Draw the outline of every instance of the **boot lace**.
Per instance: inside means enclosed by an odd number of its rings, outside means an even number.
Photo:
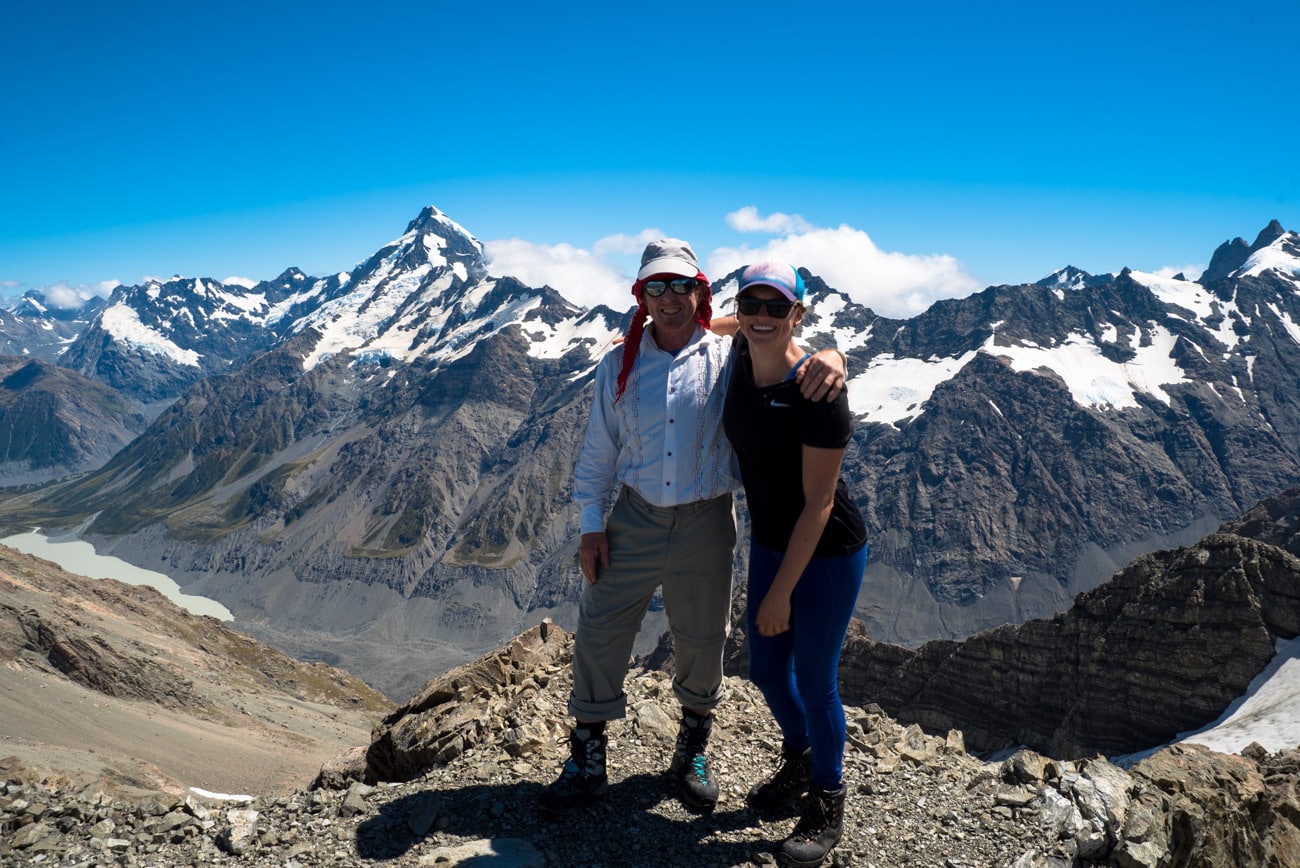
[[[806,786],[807,781],[801,760],[786,757],[783,761],[781,766],[769,782],[770,790],[775,794],[785,795]]]
[[[812,806],[800,819],[792,833],[791,837],[804,842],[811,842],[819,838],[822,833],[831,825],[831,816],[827,805],[817,798]]]
[[[698,780],[702,783],[708,784],[708,763],[706,754],[702,753],[697,753],[691,760],[693,772]]]

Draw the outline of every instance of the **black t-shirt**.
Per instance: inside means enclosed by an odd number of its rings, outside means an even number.
[[[793,379],[762,389],[755,386],[747,343],[738,336],[724,408],[724,430],[737,456],[749,509],[752,533],[761,545],[785,552],[796,521],[804,506],[801,453],[802,445],[836,449],[846,447],[852,434],[852,423],[845,389],[834,402],[805,400]],[[866,542],[865,524],[841,477],[837,481],[833,510],[813,556],[818,557],[840,556],[858,551]]]

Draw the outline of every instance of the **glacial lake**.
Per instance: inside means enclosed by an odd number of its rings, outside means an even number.
[[[193,614],[213,617],[223,621],[233,621],[233,615],[224,605],[208,598],[182,593],[178,584],[165,574],[141,568],[116,557],[97,554],[92,545],[80,540],[52,540],[38,532],[28,532],[0,539],[1,543],[25,553],[55,562],[66,571],[93,578],[110,578],[129,584],[153,587],[175,603]]]

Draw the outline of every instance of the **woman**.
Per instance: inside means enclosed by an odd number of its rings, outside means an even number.
[[[805,287],[797,270],[782,262],[762,262],[747,267],[741,275],[737,303],[740,328],[724,410],[724,429],[737,455],[750,515],[751,538],[747,613],[751,679],[762,691],[783,735],[782,766],[766,781],[750,790],[749,803],[760,810],[775,809],[804,797],[802,817],[781,849],[786,862],[798,866],[819,865],[842,836],[845,791],[841,778],[846,722],[836,683],[840,652],[862,580],[867,554],[864,522],[839,475],[843,455],[852,433],[846,393],[831,403],[803,400],[792,374],[807,355],[794,336],[803,318]]]

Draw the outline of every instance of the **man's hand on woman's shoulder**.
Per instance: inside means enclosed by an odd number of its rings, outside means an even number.
[[[822,349],[810,357],[797,371],[796,378],[802,395],[809,400],[815,401],[824,399],[828,401],[834,401],[845,386],[847,369],[845,356],[837,348]]]

